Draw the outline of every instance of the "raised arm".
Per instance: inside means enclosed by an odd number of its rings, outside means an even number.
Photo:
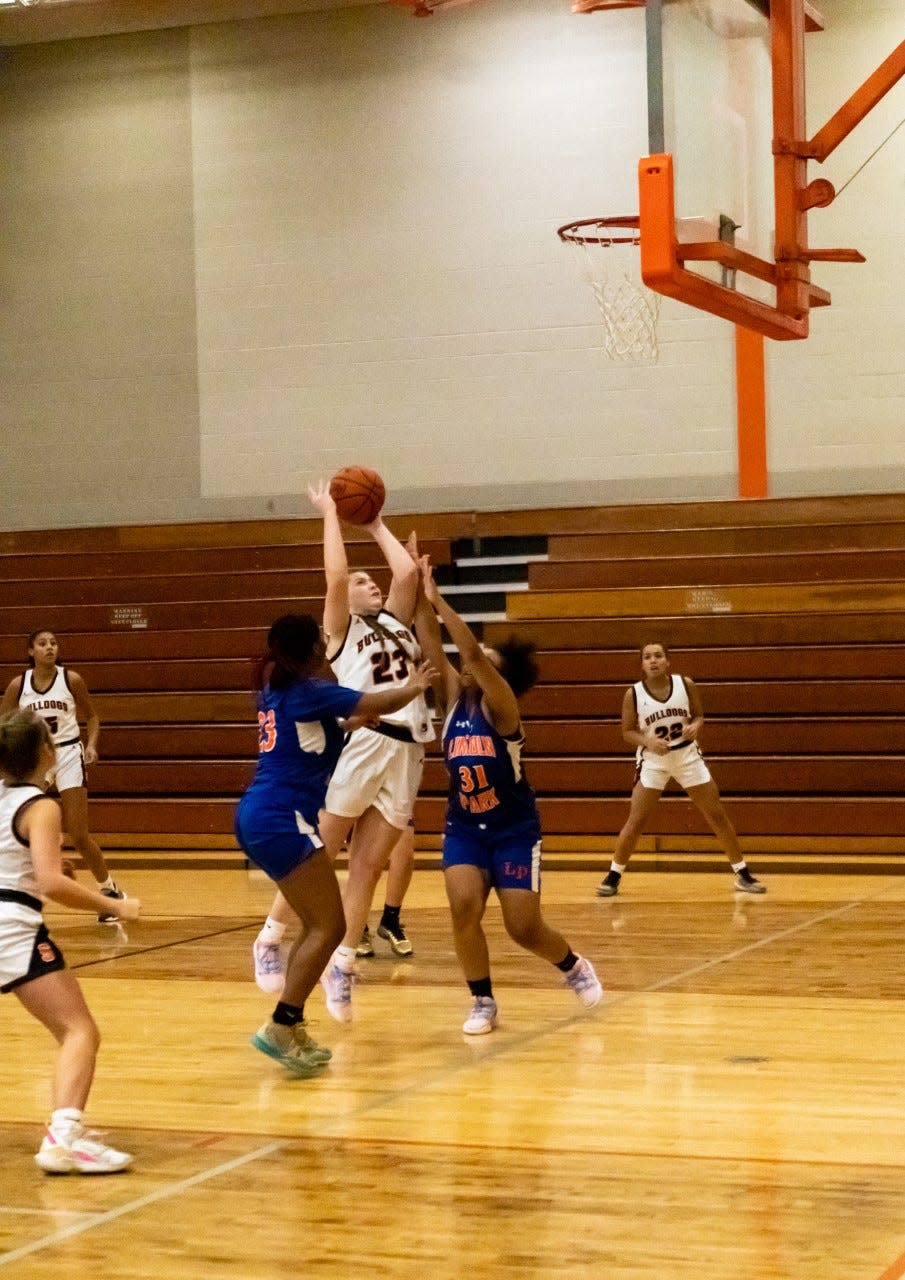
[[[516,733],[521,723],[517,701],[509,685],[497,669],[467,624],[441,596],[431,574],[424,582],[424,591],[427,601],[433,606],[459,652],[462,663],[482,691],[482,703],[485,713],[501,735]]]
[[[321,512],[323,519],[324,568],[326,584],[323,618],[323,629],[328,637],[337,638],[344,636],[348,628],[350,618],[348,596],[349,573],[347,556],[340,523],[329,487],[322,479],[316,487],[309,486],[308,492],[313,505]]]
[[[426,580],[433,582],[432,572],[429,557],[425,555],[418,558],[420,579],[414,621],[415,629],[419,644],[427,659],[439,674],[438,687],[434,688],[444,714],[457,700],[460,688],[459,675],[444,651],[440,626],[434,607],[427,598],[424,584]]]
[[[420,577],[418,567],[406,549],[378,516],[371,524],[364,526],[375,540],[383,553],[392,575],[385,608],[406,626],[410,626],[414,616]]]

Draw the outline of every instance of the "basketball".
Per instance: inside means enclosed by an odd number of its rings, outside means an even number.
[[[340,518],[347,523],[355,525],[366,525],[375,520],[379,514],[385,501],[385,489],[382,479],[374,470],[361,466],[349,466],[338,471],[331,479],[329,489]]]

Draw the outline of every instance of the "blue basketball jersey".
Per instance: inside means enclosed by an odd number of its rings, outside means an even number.
[[[344,742],[344,732],[336,720],[352,715],[363,693],[318,677],[297,681],[286,689],[272,690],[268,685],[258,697],[259,754],[256,774],[245,795],[257,802],[288,803],[314,827],[323,804],[327,786]]]
[[[507,827],[534,822],[540,831],[535,794],[524,773],[521,757],[525,739],[520,730],[512,736],[502,736],[483,714],[479,699],[473,702],[462,695],[449,714],[444,726],[443,743],[444,757],[450,780],[447,811],[447,825],[462,826],[470,830]]]

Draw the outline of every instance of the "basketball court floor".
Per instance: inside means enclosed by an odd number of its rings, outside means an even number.
[[[508,942],[493,904],[488,913],[501,1026],[489,1036],[469,1040],[459,1029],[471,1002],[454,959],[440,872],[418,871],[403,915],[416,955],[404,962],[386,952],[361,963],[354,1024],[342,1027],[327,1016],[318,990],[307,1007],[317,1038],[334,1049],[333,1063],[319,1080],[295,1080],[248,1045],[272,1003],[251,981],[250,947],[271,895],[267,880],[244,871],[132,871],[122,877],[143,902],[143,918],[124,935],[73,913],[49,910],[50,928],[77,972],[104,1035],[89,1119],[137,1159],[128,1174],[100,1179],[45,1176],[32,1163],[46,1115],[53,1045],[13,999],[2,1002],[3,1057],[0,1273],[32,1280],[96,1273],[113,1280],[139,1277],[274,1278],[296,1273],[328,1278],[611,1277],[620,1280],[896,1280],[905,1274],[905,1109],[902,1105],[905,977],[895,958],[905,888],[898,876],[764,875],[770,891],[761,899],[732,894],[730,875],[631,871],[617,899],[596,899],[594,874],[555,870],[544,879],[546,913],[596,965],[608,991],[604,1005],[583,1012],[552,969]]]

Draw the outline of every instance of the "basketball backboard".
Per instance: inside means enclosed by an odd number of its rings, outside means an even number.
[[[772,110],[770,22],[761,5],[739,0],[649,0],[646,9],[649,155],[669,153],[674,159],[676,234],[679,242],[725,241],[758,258],[773,261],[773,225]],[[773,300],[771,286],[755,277],[739,274],[713,262],[688,260],[685,264],[687,270],[771,304]]]

